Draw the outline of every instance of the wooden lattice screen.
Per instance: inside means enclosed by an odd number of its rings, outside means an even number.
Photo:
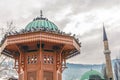
[[[62,74],[58,73],[58,80],[61,80],[61,75]]]
[[[32,72],[28,72],[27,75],[27,80],[36,80],[36,71]]]
[[[44,72],[44,80],[53,80],[53,72],[45,71]]]
[[[23,74],[20,74],[19,76],[19,80],[24,80]]]

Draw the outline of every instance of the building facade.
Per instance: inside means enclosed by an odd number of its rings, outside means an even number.
[[[62,73],[66,67],[66,59],[70,58],[76,55],[80,54],[80,45],[79,41],[75,37],[65,33],[65,32],[60,31],[56,25],[52,22],[47,19],[48,18],[43,18],[42,14],[41,12],[41,16],[33,19],[33,21],[29,23],[26,27],[19,32],[10,32],[7,34],[5,36],[4,40],[2,40],[1,48],[1,53],[14,59],[15,59],[15,67],[14,67],[17,71],[19,76],[19,80],[62,80]]]

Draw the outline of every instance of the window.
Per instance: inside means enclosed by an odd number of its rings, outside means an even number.
[[[37,55],[33,54],[35,55],[31,55],[27,56],[27,63],[29,64],[33,64],[37,63]]]
[[[49,55],[44,55],[43,58],[43,63],[46,64],[53,64],[54,63],[54,59],[53,56]]]

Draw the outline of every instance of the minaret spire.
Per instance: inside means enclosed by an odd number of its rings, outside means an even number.
[[[42,10],[40,10],[40,16],[42,19],[43,15]]]
[[[104,23],[103,24],[103,41],[107,41],[108,39],[107,40],[107,35],[105,30]]]
[[[114,80],[113,76],[112,67],[110,54],[111,52],[109,49],[108,40],[107,36],[104,25],[103,23],[103,37],[104,47],[104,51],[106,62],[106,74],[108,79],[106,80]]]

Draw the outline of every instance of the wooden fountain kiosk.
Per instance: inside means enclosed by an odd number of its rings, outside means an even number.
[[[41,16],[36,18],[26,26],[26,28],[18,32],[11,32],[7,33],[1,43],[1,47],[0,48],[1,54],[3,54],[12,58],[15,60],[15,67],[14,67],[17,71],[19,76],[19,80],[62,80],[62,73],[63,71],[66,67],[66,59],[70,58],[80,53],[80,45],[79,41],[75,37],[65,33],[59,30],[57,26],[53,23],[47,19],[42,17],[42,14]]]

